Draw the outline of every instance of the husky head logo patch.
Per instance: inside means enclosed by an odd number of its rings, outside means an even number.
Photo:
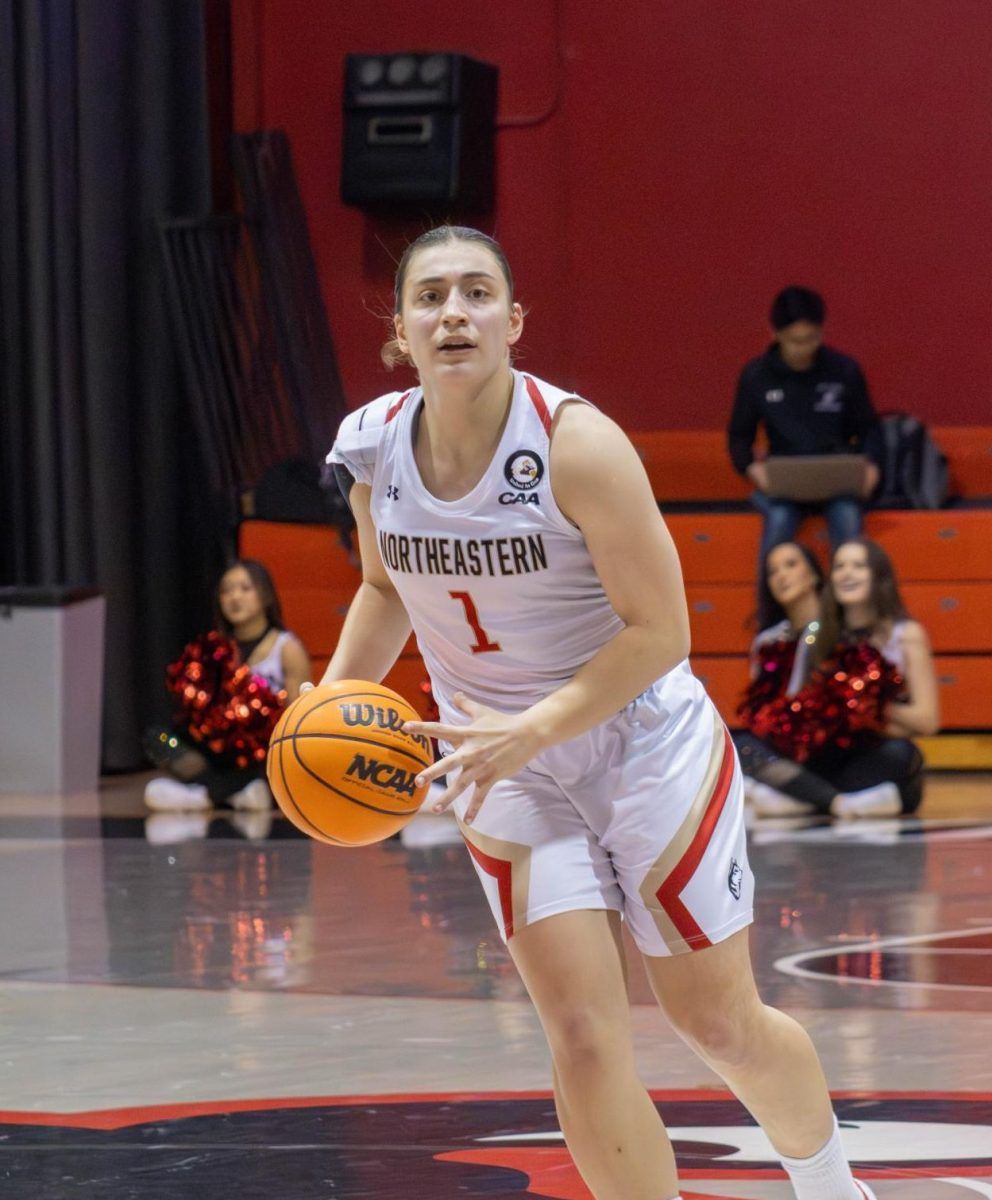
[[[528,491],[539,485],[544,473],[544,466],[542,460],[535,452],[528,450],[522,450],[510,455],[504,466],[504,475],[510,486],[522,491]]]

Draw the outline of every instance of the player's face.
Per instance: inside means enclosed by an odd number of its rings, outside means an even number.
[[[817,587],[817,578],[799,547],[792,543],[785,543],[774,548],[768,555],[766,568],[769,591],[776,602],[785,607],[815,592]]]
[[[797,321],[775,333],[779,346],[782,359],[792,370],[806,370],[811,367],[816,354],[823,341],[823,326],[807,321]]]
[[[264,605],[256,587],[246,568],[237,566],[225,573],[220,583],[218,595],[221,612],[227,621],[234,625],[244,624],[264,613]]]
[[[868,604],[871,600],[872,586],[872,574],[868,559],[867,550],[861,545],[850,543],[839,547],[834,556],[831,572],[831,582],[834,593],[841,606]]]
[[[509,361],[509,347],[519,339],[524,321],[521,306],[510,301],[507,283],[497,260],[487,246],[455,239],[417,252],[409,263],[403,288],[401,311],[394,319],[399,345],[411,358],[422,378],[442,383],[485,379]]]

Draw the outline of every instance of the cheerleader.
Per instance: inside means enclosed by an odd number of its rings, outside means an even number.
[[[935,732],[939,723],[935,669],[925,630],[906,613],[889,556],[875,542],[857,538],[838,547],[820,603],[820,615],[790,642],[781,627],[769,629],[755,641],[757,668],[740,711],[748,730],[735,739],[750,781],[745,787],[755,812],[766,817],[822,812],[841,817],[893,816],[915,812],[922,799],[923,759],[911,737]],[[774,596],[771,567],[775,549],[769,556],[768,582]]]
[[[180,704],[176,730],[152,730],[145,736],[145,749],[152,761],[169,773],[150,780],[144,792],[146,806],[155,811],[201,812],[221,803],[243,811],[265,811],[273,802],[264,775],[265,753],[271,731],[286,704],[296,698],[302,684],[310,678],[310,660],[301,641],[283,626],[280,601],[270,574],[260,562],[248,559],[237,562],[221,576],[214,599],[215,629],[196,639],[167,671],[170,688]]]

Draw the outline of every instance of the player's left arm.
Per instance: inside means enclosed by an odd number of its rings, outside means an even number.
[[[300,693],[300,689],[303,684],[311,681],[311,665],[309,656],[301,641],[294,635],[289,635],[282,648],[281,658],[287,697],[287,702],[291,703]]]
[[[435,807],[440,811],[472,783],[476,790],[464,820],[470,821],[495,781],[511,776],[544,749],[577,736],[617,713],[654,681],[685,658],[689,651],[689,624],[680,566],[672,539],[660,515],[640,459],[627,438],[609,418],[588,406],[570,403],[557,413],[550,458],[555,499],[563,513],[581,530],[606,594],[624,626],[585,663],[568,682],[521,714],[504,715],[459,695],[454,699],[471,723],[457,727],[432,723],[411,723],[407,728],[445,738],[456,746],[455,752],[421,774],[431,780],[457,766],[462,771]]]
[[[933,656],[925,629],[917,621],[906,621],[900,630],[908,701],[889,704],[886,714],[886,734],[895,737],[911,737],[935,734],[940,727],[939,692]]]
[[[529,710],[542,731],[542,740],[549,745],[574,737],[611,716],[688,655],[690,647],[689,621],[682,573],[675,546],[658,508],[640,458],[624,433],[610,418],[586,405],[571,404],[559,411],[551,452],[551,472],[556,500],[563,513],[581,530],[600,581],[624,628],[589,660],[568,683]]]

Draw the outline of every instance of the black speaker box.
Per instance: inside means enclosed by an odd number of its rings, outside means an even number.
[[[481,210],[491,207],[493,196],[498,67],[455,53],[398,53],[345,56],[344,123],[341,192],[344,203],[364,207],[415,203],[429,206],[452,205]]]

